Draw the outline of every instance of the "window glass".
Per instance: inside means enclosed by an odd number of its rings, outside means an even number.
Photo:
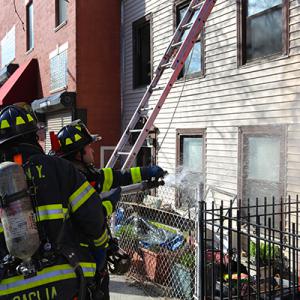
[[[248,0],[248,4],[247,15],[250,16],[264,11],[277,5],[282,4],[282,0]]]
[[[66,21],[67,19],[67,4],[68,4],[66,0],[57,0],[57,6],[58,4],[57,11],[57,26]]]
[[[180,77],[187,75],[191,75],[192,74],[201,72],[202,65],[201,64],[201,56],[202,54],[201,43],[199,39],[195,44],[193,49],[191,51],[186,61],[182,72],[181,73]],[[186,4],[178,6],[177,9],[177,27],[184,16],[186,12],[188,7],[188,3],[186,3]],[[187,29],[182,37],[182,41],[184,39],[188,33]],[[196,17],[197,13],[197,12],[193,15],[192,21],[194,21]],[[199,11],[200,7],[199,9],[197,11]]]
[[[1,41],[1,66],[2,68],[6,66],[12,62],[15,58],[15,26],[13,26],[13,27],[4,37]]]
[[[261,214],[272,212],[272,206],[267,206],[273,203],[273,197],[276,204],[280,203],[280,199],[284,196],[284,179],[281,175],[283,171],[285,158],[284,147],[284,131],[280,128],[274,129],[266,127],[265,129],[257,127],[259,133],[255,134],[255,128],[251,128],[249,133],[246,128],[243,134],[243,145],[242,149],[243,153],[243,164],[242,168],[243,192],[242,198],[243,202],[243,206],[248,206],[248,199],[251,207],[250,210],[250,215],[256,215],[257,211]],[[280,211],[280,206],[276,206],[274,209],[278,212]],[[252,222],[256,222],[255,218],[253,218]],[[248,215],[247,209],[244,213]],[[260,220],[263,224],[264,220]],[[276,217],[275,223],[278,218]]]
[[[282,51],[282,21],[281,17],[282,13],[281,8],[252,18],[247,19],[247,58],[252,59],[280,52]]]
[[[51,58],[50,61],[50,89],[51,91],[57,89],[62,88],[67,86],[67,77],[68,79],[67,72],[67,50],[65,50]]]
[[[27,5],[27,50],[29,50],[33,48],[34,46],[34,28],[33,11],[33,4],[31,1],[31,3]]]
[[[182,155],[182,165],[185,170],[193,172],[202,172],[202,155],[203,139],[199,137],[183,137],[182,146],[183,144]]]
[[[288,8],[286,2],[282,0],[246,0],[244,1],[240,1],[242,7],[241,12],[241,24],[240,22],[242,36],[240,41],[241,47],[241,53],[240,62],[244,64],[255,59],[276,55],[281,55],[287,53],[287,47],[286,38],[287,40],[286,28],[288,28],[286,12]]]
[[[150,34],[150,21],[144,18],[133,23],[133,31],[134,47],[133,51],[134,61],[134,72],[133,76],[134,80],[134,88],[149,84],[151,81],[151,50],[150,43],[151,39]]]
[[[275,182],[279,182],[280,178],[280,137],[249,137],[248,141],[248,158],[249,162],[248,177],[249,179],[264,180]]]

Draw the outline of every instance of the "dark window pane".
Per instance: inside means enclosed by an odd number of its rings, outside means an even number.
[[[150,21],[145,21],[144,23],[137,25],[134,24],[134,82],[134,87],[146,85],[150,83],[151,79],[151,60],[150,37]]]
[[[34,41],[33,18],[33,3],[30,3],[27,7],[27,50],[29,50],[33,48],[34,46]]]
[[[66,0],[57,0],[57,6],[58,4],[57,11],[57,26],[66,21],[67,19],[67,4],[68,4]]]
[[[282,4],[282,0],[248,0],[248,3],[247,16],[250,16],[264,11],[277,5],[278,5]]]
[[[267,13],[252,17],[247,19],[247,43],[246,47],[247,55],[247,59],[252,59],[268,55],[277,53],[282,51],[282,12],[281,7],[275,10],[271,10]]]

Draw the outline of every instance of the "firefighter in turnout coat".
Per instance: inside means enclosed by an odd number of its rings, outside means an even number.
[[[28,274],[17,270],[22,270],[18,266],[21,262],[9,254],[3,233],[4,226],[0,228],[1,233],[0,246],[0,300],[38,299],[77,300],[97,299],[97,291],[93,282],[96,270],[95,256],[91,256],[91,247],[95,253],[100,252],[108,246],[108,236],[105,217],[102,207],[102,200],[99,195],[82,174],[69,161],[56,157],[52,157],[44,154],[39,144],[36,133],[38,129],[35,116],[29,111],[16,105],[12,105],[3,109],[0,113],[0,147],[1,161],[11,161],[23,166],[27,179],[34,191],[31,196],[39,235],[40,244],[38,249],[32,258],[33,265],[35,272]]]
[[[97,135],[92,135],[81,120],[77,120],[65,126],[58,132],[57,137],[58,138],[60,147],[56,154],[72,162],[74,166],[80,170],[85,175],[88,180],[95,188],[98,193],[110,191],[112,189],[127,185],[141,182],[143,180],[150,180],[155,177],[157,179],[163,177],[165,173],[159,166],[143,167],[135,167],[124,171],[114,170],[110,168],[95,169],[94,164],[94,152],[91,144],[99,139]],[[109,275],[106,266],[101,271],[101,289],[105,295],[104,299],[109,300]],[[116,201],[111,201],[107,199],[104,199],[103,203],[105,215],[109,217],[112,213],[116,205]],[[108,255],[108,259],[117,263],[123,258],[123,263],[126,257],[123,252],[116,252]],[[124,268],[125,262],[122,267],[123,271],[117,270],[118,273],[122,273],[127,270]],[[118,249],[114,244],[111,248]],[[114,265],[114,270],[118,269],[118,267]]]

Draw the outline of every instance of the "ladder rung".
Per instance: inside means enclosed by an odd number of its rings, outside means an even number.
[[[169,63],[163,64],[162,63],[161,68],[169,68],[172,64],[170,61]]]
[[[196,10],[200,8],[203,4],[204,3],[199,3],[195,5],[191,8],[194,10]]]
[[[177,48],[177,47],[182,45],[183,41],[182,41],[172,44],[172,48]]]
[[[143,112],[153,110],[153,108],[151,107],[143,107],[145,108],[141,108],[140,111],[141,112]]]
[[[118,152],[119,155],[121,155],[127,156],[131,153],[129,152]]]
[[[183,29],[187,29],[191,27],[194,23],[193,22],[189,22],[191,23],[188,23],[182,26],[181,28]]]
[[[131,133],[135,133],[140,132],[143,130],[141,129],[132,129],[128,131]]]
[[[152,91],[156,91],[161,90],[164,88],[160,86],[158,86],[151,88]]]

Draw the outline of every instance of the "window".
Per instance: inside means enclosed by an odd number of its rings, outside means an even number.
[[[50,53],[49,57],[50,61],[50,91],[53,91],[59,89],[65,88],[67,85],[68,74],[67,71],[67,63],[68,65],[67,59],[68,43],[65,43],[54,51]]]
[[[195,190],[200,184],[203,184],[204,180],[203,172],[204,168],[204,133],[202,130],[194,129],[177,129],[177,166],[176,175],[182,185],[182,189],[177,194],[177,198],[176,202],[177,206],[192,205],[191,202],[194,196]]]
[[[190,53],[185,63],[182,71],[180,75],[179,74],[179,78],[186,76],[196,75],[196,76],[204,72],[203,71],[202,67],[203,67],[202,57],[203,59],[202,38],[202,34],[201,34],[198,39]],[[186,1],[177,5],[176,6],[176,25],[177,27],[185,14],[189,5],[189,1]],[[182,41],[185,38],[188,33],[187,29],[182,37]],[[196,15],[195,13],[192,21],[195,19]]]
[[[15,26],[13,26],[11,30],[7,33],[1,41],[1,68],[2,68],[10,64],[15,58]]]
[[[288,5],[286,0],[242,0],[240,6],[241,18],[241,27],[240,32],[241,46],[240,61],[242,65],[248,62],[259,58],[276,55],[286,54],[287,50],[287,24],[288,20],[287,15]]]
[[[133,23],[133,88],[136,88],[144,86],[150,83],[152,75],[151,72],[151,25],[150,27],[151,14],[140,19]]]
[[[33,11],[33,2],[30,2],[26,7],[26,20],[27,27],[26,25],[27,41],[27,47],[26,49],[27,51],[33,48],[34,46],[34,30]]]
[[[66,0],[56,0],[56,27],[63,23],[67,21],[67,11],[68,1]]]
[[[284,195],[284,180],[285,140],[285,132],[284,127],[278,126],[273,127],[247,127],[241,129],[240,145],[241,161],[241,184],[240,189],[242,192],[243,205],[246,206],[249,198],[250,206],[256,206],[256,198],[258,198],[258,205],[264,205],[265,197],[267,198],[267,204],[271,204],[274,196],[277,204]],[[263,211],[263,207],[259,207],[259,212]],[[251,214],[254,214],[256,208],[253,208]]]

